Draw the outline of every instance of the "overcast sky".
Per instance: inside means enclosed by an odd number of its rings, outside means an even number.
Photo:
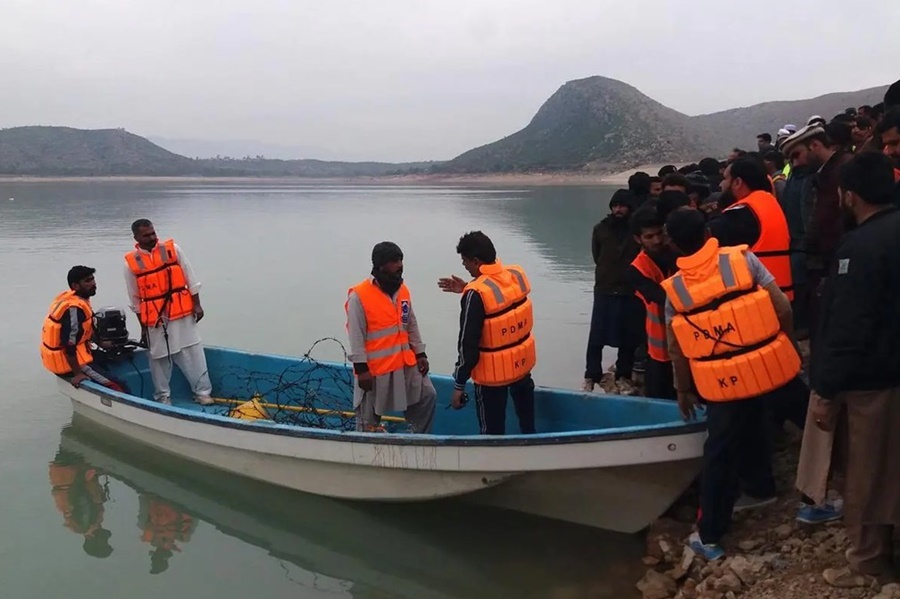
[[[692,115],[777,99],[797,99],[885,84],[900,77],[900,0],[759,0],[734,2],[718,0],[177,0],[0,0],[0,127],[46,124],[91,128],[123,127],[140,135],[200,139],[248,139],[298,147],[328,158],[392,160],[447,159],[472,147],[493,141],[523,127],[546,98],[567,80],[601,74],[628,82],[663,104]]]

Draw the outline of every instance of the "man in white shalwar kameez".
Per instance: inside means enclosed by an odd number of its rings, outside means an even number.
[[[364,281],[349,290],[346,305],[348,334],[350,345],[349,358],[353,365],[357,383],[354,389],[354,408],[356,412],[356,431],[382,431],[380,417],[389,412],[404,412],[410,431],[416,433],[431,433],[437,392],[427,375],[429,365],[408,290],[402,280],[402,250],[393,242],[381,242],[374,247],[372,255],[372,278]],[[368,321],[367,314],[379,317],[379,323]]]
[[[203,405],[213,404],[211,396],[212,390],[204,351],[197,324],[204,315],[199,296],[200,284],[189,262],[178,245],[173,243],[178,264],[183,272],[186,287],[192,301],[192,313],[170,320],[167,310],[163,310],[159,323],[154,326],[143,327],[149,350],[149,366],[154,388],[154,398],[162,404],[171,404],[170,383],[173,363],[177,365],[192,389],[194,400]],[[136,243],[134,251],[128,253],[138,255],[140,260],[150,262],[151,252],[157,252],[159,243],[152,223],[145,219],[139,219],[131,226]],[[140,316],[142,300],[136,275],[128,264],[127,255],[124,273],[131,310]]]

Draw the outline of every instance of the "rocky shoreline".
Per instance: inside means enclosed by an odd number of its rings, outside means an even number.
[[[694,523],[697,506],[695,489],[690,491],[647,531],[645,564],[648,568],[644,576],[636,585],[644,599],[803,599],[813,597],[820,599],[900,599],[900,584],[883,585],[874,582],[870,586],[847,589],[831,587],[823,578],[822,573],[826,569],[846,566],[845,552],[849,543],[842,521],[813,525],[800,523],[795,520],[800,498],[794,487],[801,435],[795,428],[790,433],[785,447],[777,452],[773,463],[779,498],[775,504],[734,514],[733,528],[722,543],[727,557],[709,563],[685,545]]]
[[[850,546],[842,521],[814,525],[801,523],[795,520],[801,497],[795,486],[802,432],[789,423],[773,457],[773,470],[776,480],[778,500],[770,505],[737,513],[733,517],[732,529],[722,543],[727,556],[715,562],[708,562],[687,546],[687,539],[693,529],[698,506],[696,483],[659,519],[647,529],[644,563],[648,570],[635,585],[645,599],[809,599],[900,599],[900,584],[881,585],[875,582],[868,586],[847,589],[831,587],[823,578],[824,569],[846,567],[845,552]],[[623,393],[624,389],[614,381],[614,372],[607,372],[599,385],[608,393]],[[808,342],[800,342],[801,354],[807,366],[809,356]],[[628,390],[628,394],[640,395],[642,380],[636,377],[634,390]]]

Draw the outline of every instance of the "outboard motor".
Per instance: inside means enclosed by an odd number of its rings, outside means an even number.
[[[138,343],[129,339],[129,334],[127,328],[125,312],[115,307],[105,307],[94,312],[93,322],[94,332],[94,343],[98,346],[95,353],[105,354],[107,358],[112,359],[123,357],[130,357]]]

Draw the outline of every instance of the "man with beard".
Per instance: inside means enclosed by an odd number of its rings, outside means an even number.
[[[634,206],[634,196],[628,190],[618,189],[610,200],[610,214],[594,226],[592,237],[592,253],[595,266],[595,279],[593,305],[586,355],[586,366],[582,390],[591,391],[601,381],[603,373],[602,356],[604,346],[618,348],[615,377],[617,392],[630,395],[633,391],[631,380],[634,368],[636,348],[643,342],[643,307],[625,278],[625,272],[640,250],[630,231],[629,218]]]
[[[775,279],[776,284],[790,301],[794,299],[793,282],[790,258],[790,236],[784,212],[771,190],[771,183],[761,160],[746,156],[735,161],[726,168],[722,184],[723,196],[729,196],[724,200],[727,206],[719,218],[709,221],[710,234],[719,241],[720,247],[732,247],[746,245]],[[789,420],[799,428],[803,427],[806,419],[808,396],[808,388],[801,378],[795,378],[775,396],[767,395],[765,400],[776,438],[782,438],[784,421]],[[749,492],[737,504],[737,510],[748,509],[762,504],[762,499]]]
[[[410,293],[403,280],[403,252],[394,242],[384,241],[375,245],[372,251],[372,276],[349,289],[345,307],[350,348],[349,358],[352,363],[357,382],[354,391],[354,405],[357,431],[384,432],[380,422],[382,416],[391,411],[404,412],[412,433],[427,433],[431,431],[435,406],[436,392],[428,376],[429,365],[413,308]]]
[[[823,273],[830,265],[843,231],[838,192],[838,173],[841,166],[850,160],[852,155],[843,151],[833,143],[822,126],[812,124],[802,128],[785,140],[782,145],[782,151],[794,168],[802,168],[815,173],[813,181],[812,198],[806,201],[812,207],[807,226],[805,244],[811,289],[817,289]],[[815,331],[816,307],[818,303],[817,294],[813,292],[811,310],[812,330]]]
[[[135,242],[134,249],[124,255],[124,277],[132,311],[137,315],[142,327],[142,335],[148,346],[150,372],[154,387],[154,399],[165,405],[171,405],[170,384],[173,363],[178,366],[191,388],[195,402],[205,406],[213,404],[211,384],[203,345],[200,337],[198,324],[205,314],[200,302],[200,283],[180,246],[172,238],[159,242],[153,223],[145,218],[132,222],[131,228]]]
[[[101,374],[89,365],[94,361],[91,349],[93,333],[93,314],[90,300],[96,293],[95,269],[82,265],[72,266],[67,275],[69,289],[59,294],[52,302],[42,328],[42,343],[40,349],[43,364],[47,369],[55,374],[66,377],[74,387],[78,387],[82,382],[90,380],[117,391],[123,391],[122,387]]]
[[[790,264],[790,237],[784,212],[771,191],[772,187],[764,166],[759,160],[749,157],[736,159],[726,167],[721,185],[723,191],[718,204],[728,206],[722,212],[721,217],[709,222],[711,233],[719,242],[721,247],[747,245],[774,277],[779,287],[789,299],[793,299],[793,288]]]
[[[677,255],[668,245],[664,232],[664,221],[656,207],[646,205],[635,212],[631,220],[632,235],[642,249],[626,271],[626,278],[646,307],[646,329],[648,344],[648,360],[645,373],[644,392],[647,397],[676,400],[671,360],[668,353],[664,313],[666,295],[660,283],[677,271],[676,261]]]
[[[846,553],[850,568],[825,570],[824,579],[838,588],[871,585],[871,576],[890,576],[894,554],[892,540],[894,528],[900,525],[900,398],[900,372],[895,361],[900,354],[900,260],[900,213],[891,205],[895,184],[891,161],[882,154],[871,152],[856,155],[840,171],[841,209],[855,220],[857,227],[846,234],[836,252],[825,286],[821,329],[815,350],[812,377],[814,394],[811,407],[816,425],[826,431],[834,430],[838,412],[845,409],[848,435],[844,517],[851,548]]]
[[[878,133],[884,154],[888,156],[893,162],[895,180],[897,183],[895,190],[894,201],[895,206],[900,207],[900,107],[895,107],[888,111],[879,125],[878,129]]]

